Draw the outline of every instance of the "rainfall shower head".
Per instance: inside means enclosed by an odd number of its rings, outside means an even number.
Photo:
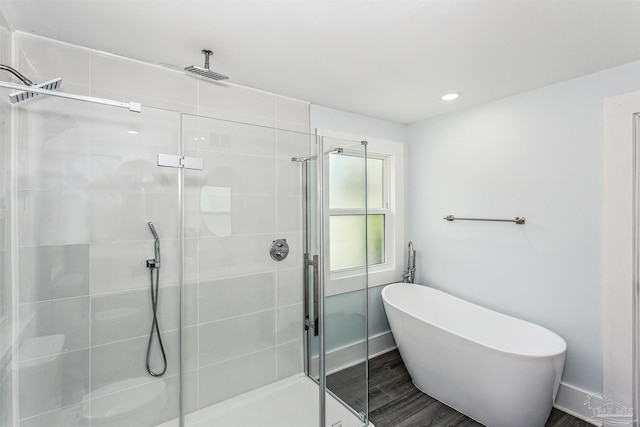
[[[184,70],[201,76],[215,80],[224,80],[230,77],[215,72],[210,70],[209,65],[209,57],[214,53],[210,50],[204,49],[201,51],[205,56],[205,61],[204,68],[193,65],[184,68]]]
[[[27,90],[22,91],[18,91],[10,93],[9,95],[11,103],[15,103],[23,101],[32,97],[38,96],[40,94]],[[62,78],[58,78],[36,85],[30,85],[34,88],[50,90],[54,90],[60,87]]]
[[[30,86],[37,89],[54,90],[61,86],[62,78],[58,78],[36,85],[30,80],[13,68],[6,65],[0,64],[0,70],[8,71],[21,80],[21,82],[27,86]],[[11,103],[17,103],[38,95],[39,94],[28,90],[21,90],[10,93],[9,95]]]

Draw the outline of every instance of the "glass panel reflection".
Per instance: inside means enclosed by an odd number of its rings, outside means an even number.
[[[17,345],[18,411],[20,426],[124,425],[122,419],[135,426],[155,425],[178,417],[178,400],[179,310],[179,202],[178,171],[155,165],[158,152],[179,153],[179,113],[149,108],[135,114],[104,106],[82,105],[66,100],[48,99],[35,107],[16,110],[17,120],[22,129],[17,135],[17,197],[21,210],[17,219],[18,288],[20,292],[17,310],[19,337]],[[153,243],[147,221],[154,221],[162,240],[163,260],[157,312],[170,367],[162,378],[152,378],[145,370],[146,350],[152,315],[149,294],[149,274],[144,262],[153,255]],[[159,356],[154,346],[151,360],[154,364]]]

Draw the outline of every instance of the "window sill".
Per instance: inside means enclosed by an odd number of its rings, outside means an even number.
[[[355,291],[364,289],[364,269],[354,269],[330,274],[330,279],[325,287],[325,296],[331,296]],[[369,272],[368,287],[370,288],[402,280],[402,269],[392,264],[385,264],[376,266],[369,267]]]

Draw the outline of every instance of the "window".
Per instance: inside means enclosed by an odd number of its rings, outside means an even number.
[[[364,157],[356,153],[345,152],[340,155],[331,155],[329,162],[329,176],[330,188],[329,192],[330,238],[330,271],[338,271],[365,266],[365,189],[364,185],[365,169]],[[368,247],[369,266],[385,263],[385,218],[388,213],[386,197],[388,190],[385,185],[386,179],[385,158],[373,158],[367,160]]]
[[[329,222],[324,235],[329,241],[328,249],[329,261],[325,271],[329,278],[325,290],[328,296],[362,289],[365,260],[365,228],[364,151],[358,141],[367,140],[367,191],[369,279],[367,284],[371,287],[399,281],[402,277],[404,249],[404,143],[318,130],[318,135],[323,138],[325,151],[339,147],[344,149],[343,153],[328,155],[326,166],[328,200]]]

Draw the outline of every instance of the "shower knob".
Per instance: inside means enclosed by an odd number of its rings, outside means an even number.
[[[272,259],[276,261],[281,261],[285,259],[288,255],[289,251],[289,247],[285,239],[277,239],[272,242],[270,246],[269,252]]]

